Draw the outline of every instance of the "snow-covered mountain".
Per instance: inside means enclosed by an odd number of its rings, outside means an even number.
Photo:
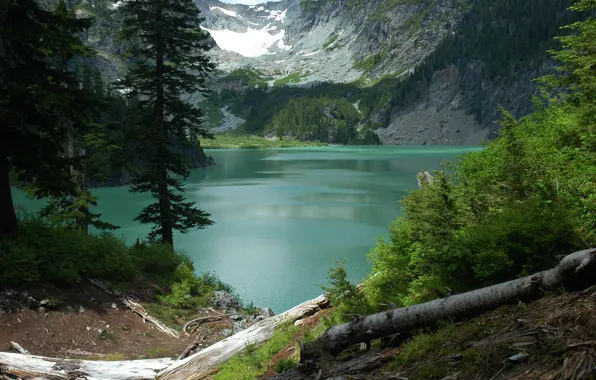
[[[332,122],[337,120],[332,108],[349,105],[357,115],[341,123],[354,124],[360,132],[372,130],[387,144],[475,144],[491,135],[498,127],[494,122],[499,118],[496,106],[501,105],[518,117],[532,110],[531,96],[536,94],[536,83],[531,80],[554,70],[545,52],[561,24],[568,24],[565,11],[569,0],[543,0],[539,2],[495,0],[285,0],[252,6],[223,3],[217,0],[196,0],[205,19],[201,26],[210,33],[216,47],[210,51],[219,68],[213,79],[214,96],[207,101],[195,95],[208,111],[209,122],[217,132],[244,125],[247,133],[274,133],[283,107],[288,115],[296,111],[287,109],[294,98],[309,98],[309,108],[320,100],[326,103],[318,109]],[[109,81],[121,76],[126,63],[122,58],[123,49],[114,32],[118,27],[118,14],[107,7],[97,8],[96,1],[80,0],[83,8],[98,17],[86,40],[100,53],[92,60]]]
[[[335,20],[330,19],[326,22],[313,24],[310,12],[304,11],[299,0],[287,0],[256,5],[228,4],[213,0],[197,0],[205,18],[203,28],[209,31],[218,47],[214,53],[220,69],[228,73],[239,68],[252,68],[278,79],[293,73],[300,73],[303,82],[322,81],[347,82],[357,80],[361,75],[360,71],[352,67],[352,53],[347,49],[338,49],[340,38],[343,45],[349,45],[350,40]]]

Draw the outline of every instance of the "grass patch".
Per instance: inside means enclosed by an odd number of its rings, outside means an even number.
[[[148,358],[162,358],[167,357],[167,350],[166,350],[162,348],[155,347],[151,347],[153,348],[148,349],[145,356]]]
[[[310,74],[306,73],[295,72],[283,78],[275,80],[274,83],[275,86],[279,86],[292,84],[296,84],[300,83],[302,79],[306,78]]]
[[[176,308],[160,303],[142,303],[142,305],[150,315],[156,317],[159,321],[176,330],[180,329],[184,325],[183,321],[187,321],[195,317],[196,312],[192,309]]]
[[[113,353],[101,358],[101,360],[108,361],[120,361],[128,359],[127,355],[123,353],[117,352],[115,353]],[[95,358],[96,360],[98,359],[96,358]]]
[[[334,31],[328,38],[326,42],[324,43],[323,48],[324,49],[329,50],[333,50],[333,46],[332,45],[337,41],[339,37],[338,33]]]
[[[358,62],[354,63],[354,68],[355,68],[367,74],[369,73],[386,60],[388,54],[386,51],[382,51],[382,52],[374,54]]]
[[[98,340],[106,340],[115,341],[118,339],[118,335],[115,333],[111,332],[107,330],[102,330],[99,334],[98,338],[100,339]]]
[[[285,139],[281,140],[269,140],[265,138],[251,135],[227,134],[217,134],[214,139],[207,139],[202,141],[201,144],[204,149],[255,149],[278,148],[301,147],[324,146],[328,144],[312,141],[289,140]]]
[[[271,358],[281,350],[294,342],[296,335],[300,330],[292,324],[288,324],[278,328],[270,340],[264,344],[258,347],[252,346],[247,346],[246,353],[240,356],[235,357],[219,368],[218,372],[213,377],[214,380],[250,380],[255,379],[264,374],[272,367]],[[290,366],[287,362],[280,370]]]
[[[479,374],[484,374],[488,376],[495,373],[502,365],[502,360],[510,353],[510,349],[505,346],[500,347],[494,346],[478,348],[470,347],[470,342],[478,341],[501,329],[504,323],[502,319],[487,320],[483,318],[478,318],[456,326],[454,323],[444,324],[435,331],[423,330],[411,339],[401,345],[400,354],[382,368],[387,371],[416,369],[416,378],[424,379],[439,378],[455,368],[466,378]]]

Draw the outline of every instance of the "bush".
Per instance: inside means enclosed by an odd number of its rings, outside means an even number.
[[[194,266],[189,258],[185,257],[181,257],[182,261],[178,266],[173,274],[173,281],[170,294],[165,295],[160,297],[160,300],[171,307],[178,308],[191,308],[199,306],[210,306],[211,299],[216,291],[221,290],[233,294],[233,289],[228,285],[224,283],[211,273],[206,273],[199,276],[195,274]]]
[[[175,252],[171,245],[158,242],[143,243],[134,244],[130,250],[133,262],[138,269],[144,273],[163,280],[167,282],[173,279],[174,274],[181,263],[186,260],[184,256]]]
[[[87,235],[80,232],[51,227],[42,220],[33,218],[25,218],[21,223],[20,230],[3,241],[0,246],[0,282],[4,286],[17,287],[25,287],[39,281],[48,281],[60,286],[71,286],[84,277],[94,277],[110,280],[124,281],[132,279],[135,273],[135,269],[127,248],[124,242],[107,233],[99,236],[93,235]]]

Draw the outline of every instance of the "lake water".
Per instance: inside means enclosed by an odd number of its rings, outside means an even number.
[[[410,190],[416,187],[416,173],[421,170],[439,169],[442,160],[451,159],[465,152],[479,150],[471,147],[446,147],[376,146],[372,147],[338,147],[259,150],[209,150],[217,165],[213,167],[194,171],[187,181],[187,197],[212,215],[215,225],[175,237],[175,245],[194,259],[198,272],[213,271],[224,281],[231,284],[241,297],[263,307],[270,306],[277,314],[321,293],[320,284],[326,284],[327,271],[338,260],[347,259],[348,276],[355,281],[362,279],[371,268],[365,257],[379,236],[386,236],[388,224],[400,215],[399,200]],[[149,227],[131,221],[150,200],[149,196],[130,193],[126,187],[95,189],[103,220],[123,227],[116,232],[130,243],[147,235]],[[20,191],[14,189],[15,204],[33,212],[41,208],[41,202],[26,199]]]

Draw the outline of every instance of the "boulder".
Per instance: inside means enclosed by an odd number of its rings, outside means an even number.
[[[266,318],[269,318],[274,316],[275,315],[271,308],[267,307],[268,308],[262,308],[260,314],[261,315]]]
[[[211,302],[214,307],[224,309],[229,311],[234,310],[241,310],[241,305],[240,300],[236,297],[224,291],[216,291],[211,299]]]

